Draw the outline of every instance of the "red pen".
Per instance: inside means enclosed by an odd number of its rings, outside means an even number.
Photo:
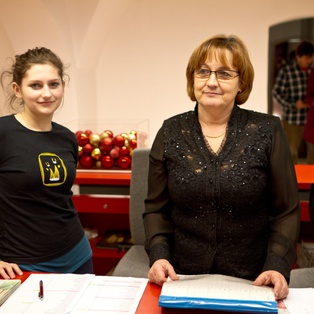
[[[39,282],[39,291],[38,296],[41,301],[44,299],[44,291],[43,282],[41,279]]]

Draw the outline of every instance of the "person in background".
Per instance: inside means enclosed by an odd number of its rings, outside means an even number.
[[[149,281],[161,285],[170,277],[173,281],[179,278],[176,274],[220,274],[253,280],[255,285],[273,285],[275,295],[279,300],[287,296],[290,271],[296,259],[295,245],[298,238],[300,213],[297,182],[293,163],[287,142],[279,118],[274,116],[243,109],[239,106],[247,101],[253,85],[254,72],[246,46],[237,36],[218,35],[204,41],[191,55],[186,71],[188,96],[196,103],[194,110],[176,115],[164,121],[154,140],[150,154],[148,182],[148,190],[143,217],[146,236],[145,246],[150,260]]]
[[[48,48],[35,48],[15,57],[11,69],[2,73],[1,78],[2,87],[10,80],[7,90],[11,91],[8,95],[7,101],[14,109],[19,104],[19,110],[16,114],[0,117],[0,264],[0,274],[4,279],[15,278],[16,274],[21,275],[23,271],[67,273],[93,273],[91,248],[79,220],[77,212],[72,201],[72,193],[71,189],[75,179],[78,154],[78,148],[75,136],[70,130],[52,121],[54,113],[61,105],[64,94],[66,76],[63,64],[59,57]]]
[[[308,79],[308,83],[306,93],[306,101],[309,106],[309,109],[305,126],[304,131],[304,140],[306,141],[307,145],[307,163],[310,164],[314,164],[314,68],[312,68],[311,72]]]
[[[288,140],[291,153],[295,164],[298,164],[298,153],[303,139],[304,127],[306,120],[309,106],[306,101],[305,98],[308,76],[310,72],[313,59],[314,47],[312,43],[303,40],[298,46],[296,50],[296,58],[294,62],[290,64],[290,63],[280,69],[276,78],[274,87],[273,88],[273,96],[278,103],[282,106],[282,122],[285,133]]]

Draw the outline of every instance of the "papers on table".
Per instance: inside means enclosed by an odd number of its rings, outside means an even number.
[[[289,313],[290,314],[314,314],[314,289],[312,288],[290,288],[288,297],[284,300],[284,303]]]
[[[43,313],[64,314],[84,314],[101,313],[102,310],[107,313],[126,314],[134,314],[147,284],[147,279],[138,278],[86,275],[64,274],[31,274],[28,278],[11,296],[3,305],[0,309],[0,313],[31,314]],[[44,285],[44,299],[41,301],[38,297],[40,279]]]
[[[7,279],[0,279],[0,307],[20,285],[21,284],[21,280]]]
[[[135,313],[139,303],[147,284],[147,279],[123,277],[100,276],[96,276],[90,284],[82,297],[75,307],[71,314],[82,314],[101,313],[101,310],[107,310],[103,313],[127,314],[131,314]]]

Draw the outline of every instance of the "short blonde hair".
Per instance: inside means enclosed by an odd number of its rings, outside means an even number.
[[[187,93],[192,101],[196,101],[194,93],[194,71],[199,68],[205,63],[208,57],[213,57],[217,59],[225,66],[230,66],[227,61],[226,54],[226,50],[230,51],[233,57],[233,65],[236,70],[239,71],[240,85],[240,91],[237,95],[235,100],[236,104],[242,104],[246,102],[249,96],[253,86],[254,74],[254,70],[250,60],[249,54],[246,46],[241,39],[234,35],[229,36],[221,34],[212,37],[206,40],[195,49],[191,56],[186,70],[187,86]]]

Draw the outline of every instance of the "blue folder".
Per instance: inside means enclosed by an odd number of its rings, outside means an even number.
[[[254,286],[251,281],[233,277],[221,275],[197,275],[195,276],[178,276],[181,278],[177,281],[172,281],[164,283],[159,300],[159,306],[167,308],[198,309],[202,309],[249,313],[278,313],[278,306],[271,287],[264,287]],[[220,297],[219,291],[227,290],[227,297]],[[261,297],[256,300],[253,296],[258,295],[262,292]],[[241,297],[233,298],[237,293]],[[197,295],[199,291],[199,296]]]
[[[248,313],[278,313],[277,301],[255,301],[224,299],[216,299],[196,298],[182,297],[160,296],[159,301],[159,306],[169,308],[203,309],[214,310],[226,311]]]

